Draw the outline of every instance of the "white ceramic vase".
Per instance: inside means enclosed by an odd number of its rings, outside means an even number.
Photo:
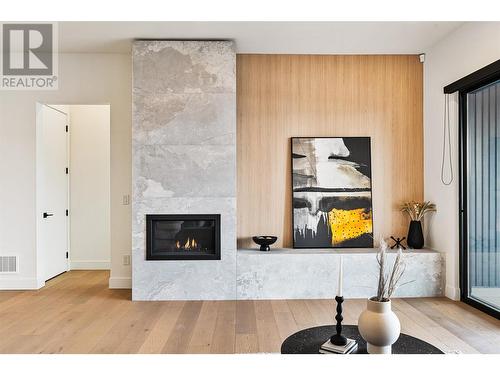
[[[391,354],[392,345],[396,342],[400,334],[400,322],[396,315],[391,309],[391,301],[383,302],[379,302],[368,298],[367,304],[367,308],[360,316],[358,322],[358,328],[361,335],[367,343],[367,351],[371,354]]]

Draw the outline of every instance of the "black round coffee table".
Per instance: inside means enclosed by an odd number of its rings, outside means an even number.
[[[281,350],[281,354],[319,354],[320,346],[335,333],[335,326],[331,325],[313,327],[299,331],[290,336],[282,343]],[[392,347],[392,354],[444,354],[441,350],[430,344],[417,338],[402,333],[399,338]],[[343,325],[342,334],[347,337],[356,340],[358,344],[358,348],[355,354],[366,354],[366,342],[359,333],[357,325]]]

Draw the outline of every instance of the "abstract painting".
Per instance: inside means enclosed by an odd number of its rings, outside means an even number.
[[[370,137],[306,138],[298,137],[292,139],[293,233],[293,248],[361,247],[373,247],[372,197],[371,186],[371,158]]]

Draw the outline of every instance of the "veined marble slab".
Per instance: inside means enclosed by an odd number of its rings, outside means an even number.
[[[138,41],[133,43],[133,117],[132,140],[133,171],[132,230],[132,300],[216,300],[236,298],[236,84],[235,76],[236,60],[233,43],[222,41]],[[145,214],[221,214],[221,260],[157,261],[147,261],[145,254]]]
[[[297,299],[332,298],[336,296],[340,258],[343,257],[344,271],[344,283],[343,292],[345,298],[368,298],[375,295],[378,275],[378,265],[376,259],[376,249],[275,249],[268,252],[261,252],[257,249],[243,249],[237,251],[237,299]],[[427,297],[443,295],[443,285],[444,259],[441,253],[432,250],[425,249],[405,251],[407,267],[396,296],[401,297]],[[390,265],[394,261],[395,251],[391,251],[388,256]]]

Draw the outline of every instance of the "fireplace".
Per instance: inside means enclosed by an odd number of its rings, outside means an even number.
[[[146,216],[146,260],[220,260],[220,214],[209,215],[207,214],[197,215],[191,214],[173,215],[161,214],[163,215],[151,214]]]

